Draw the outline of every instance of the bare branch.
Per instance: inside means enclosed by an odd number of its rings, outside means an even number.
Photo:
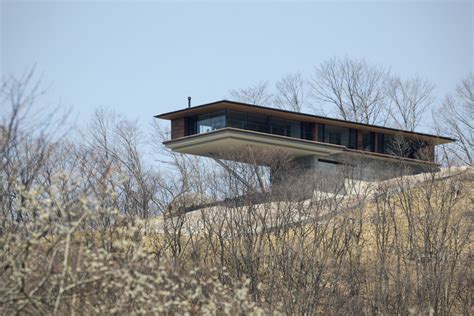
[[[343,59],[333,57],[316,67],[312,78],[310,81],[310,86],[313,98],[323,106],[327,105],[335,107],[335,114],[343,119],[371,124],[384,124],[386,120],[387,105],[386,86],[387,79],[389,75],[389,71],[382,67],[369,65],[365,60],[352,60],[347,58]]]
[[[276,90],[275,99],[274,104],[279,108],[297,112],[301,112],[305,104],[306,100],[305,81],[300,73],[291,73],[286,75],[280,80],[276,82],[275,86]]]
[[[229,91],[230,96],[233,100],[245,103],[253,104],[258,105],[267,105],[271,102],[272,96],[269,90],[269,85],[267,81],[262,81],[255,85],[241,89]]]
[[[457,87],[455,95],[447,95],[442,104],[433,115],[436,125],[436,131],[440,134],[446,135],[457,140],[456,142],[448,146],[446,153],[459,162],[466,164],[472,165],[474,161],[473,151],[474,147],[474,73],[471,72]]]
[[[396,127],[407,130],[414,131],[419,125],[433,100],[432,93],[434,89],[434,85],[418,77],[406,80],[402,80],[398,77],[392,77],[389,82],[388,90],[388,94],[391,104],[389,113]]]

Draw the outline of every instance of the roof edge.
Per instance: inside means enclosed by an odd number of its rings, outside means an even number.
[[[458,140],[449,137],[419,132],[405,130],[389,127],[346,120],[324,116],[300,112],[292,111],[276,108],[265,106],[258,105],[235,101],[224,99],[212,102],[198,105],[193,107],[189,107],[184,109],[168,112],[156,115],[153,117],[160,119],[166,119],[171,120],[165,117],[183,112],[184,113],[188,111],[203,108],[208,106],[215,105],[221,103],[226,103],[243,106],[284,113],[304,116],[310,118],[314,118],[327,120],[336,122],[340,123],[344,123],[367,127],[377,128],[399,133],[403,133],[412,135],[432,138],[436,138],[451,142],[455,142]]]

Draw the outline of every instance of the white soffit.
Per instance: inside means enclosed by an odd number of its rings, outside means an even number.
[[[281,149],[295,157],[299,157],[311,155],[323,156],[327,156],[344,151],[345,147],[337,145],[330,144],[282,136],[251,131],[228,128],[190,136],[164,142],[166,147],[176,152],[204,156],[210,156],[223,155],[238,151],[249,146],[254,149],[270,150]]]

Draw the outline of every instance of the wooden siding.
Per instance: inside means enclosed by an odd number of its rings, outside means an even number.
[[[171,122],[171,139],[175,139],[177,138],[184,137],[186,133],[185,132],[186,125],[185,122],[185,118],[181,117],[183,118],[173,119]]]
[[[316,123],[312,123],[311,125],[312,131],[313,141],[317,141],[318,139],[318,124]]]

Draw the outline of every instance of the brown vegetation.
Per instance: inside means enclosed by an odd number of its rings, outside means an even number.
[[[34,118],[44,133],[35,132],[27,123],[29,110],[28,87],[28,82],[16,86],[5,83],[14,90],[3,90],[3,105],[8,105],[14,114],[4,117],[1,142],[2,150],[0,224],[0,313],[5,314],[262,314],[471,314],[473,289],[472,260],[473,172],[469,167],[455,174],[449,169],[442,175],[430,173],[415,177],[400,177],[377,183],[355,183],[353,189],[347,189],[347,173],[339,176],[294,169],[285,153],[240,153],[266,167],[226,161],[227,169],[205,160],[168,152],[166,168],[150,169],[144,161],[140,133],[133,123],[105,112],[97,112],[88,133],[83,133],[80,141],[73,142],[54,133],[56,123],[44,117]],[[269,185],[276,171],[284,181]]]

